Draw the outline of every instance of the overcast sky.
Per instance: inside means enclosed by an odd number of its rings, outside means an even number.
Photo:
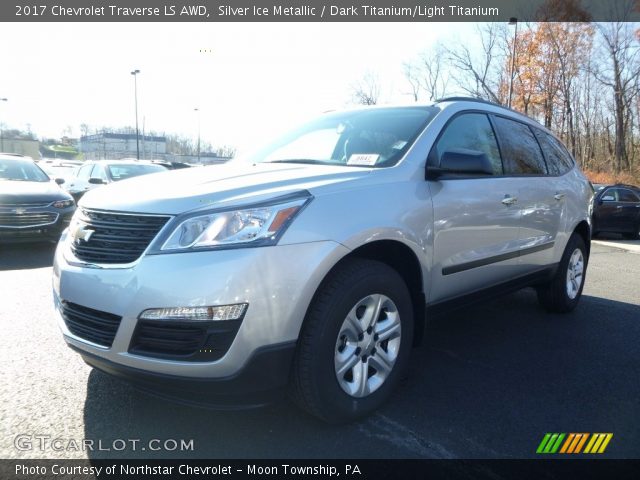
[[[474,24],[400,23],[112,23],[52,23],[32,24],[0,23],[0,98],[7,97],[9,102],[0,102],[0,121],[9,127],[26,129],[28,123],[38,136],[59,137],[67,126],[72,127],[74,136],[80,134],[79,125],[85,123],[93,127],[135,126],[133,69],[141,70],[138,80],[139,124],[147,130],[197,136],[197,115],[193,108],[201,108],[201,137],[217,146],[223,144],[245,147],[249,139],[263,140],[281,125],[291,124],[324,111],[344,106],[350,101],[350,86],[368,70],[376,72],[381,79],[383,100],[398,103],[411,101],[402,73],[402,64],[430,46],[437,40],[462,41]]]

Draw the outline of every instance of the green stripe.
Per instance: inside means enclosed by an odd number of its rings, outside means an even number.
[[[544,453],[551,453],[551,448],[553,447],[554,443],[558,436],[558,434],[556,433],[554,433],[549,440],[543,452]]]
[[[543,453],[544,448],[551,435],[550,433],[546,433],[542,441],[537,449],[536,453]]]
[[[555,454],[558,450],[559,449],[563,439],[564,439],[566,434],[565,433],[561,433],[558,438],[555,444],[551,450],[551,453]]]

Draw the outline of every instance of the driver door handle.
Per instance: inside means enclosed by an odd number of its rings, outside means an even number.
[[[563,199],[565,196],[565,194],[563,193],[556,193],[554,196],[555,200],[559,201]]]

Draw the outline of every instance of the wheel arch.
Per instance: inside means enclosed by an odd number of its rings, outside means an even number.
[[[585,245],[587,257],[587,261],[590,255],[591,237],[591,228],[589,224],[586,220],[581,220],[583,221],[579,222],[573,230],[573,232],[579,235],[583,240]]]
[[[414,320],[414,333],[413,346],[419,345],[424,335],[426,306],[425,290],[422,269],[419,259],[410,247],[398,240],[377,240],[363,245],[351,251],[337,262],[333,266],[326,274],[318,286],[310,304],[314,301],[316,294],[322,289],[325,282],[337,268],[350,259],[357,258],[375,260],[385,264],[397,271],[405,282],[410,294],[413,308]]]

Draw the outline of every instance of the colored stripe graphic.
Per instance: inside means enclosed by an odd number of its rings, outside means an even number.
[[[567,434],[563,433],[546,433],[543,438],[536,451],[539,454],[553,454],[557,453],[564,454],[577,454],[581,453],[590,454],[600,454],[604,453],[613,436],[613,433],[571,433]]]
[[[602,454],[606,449],[613,435],[612,433],[598,433],[593,435],[587,446],[584,453],[598,454]]]

